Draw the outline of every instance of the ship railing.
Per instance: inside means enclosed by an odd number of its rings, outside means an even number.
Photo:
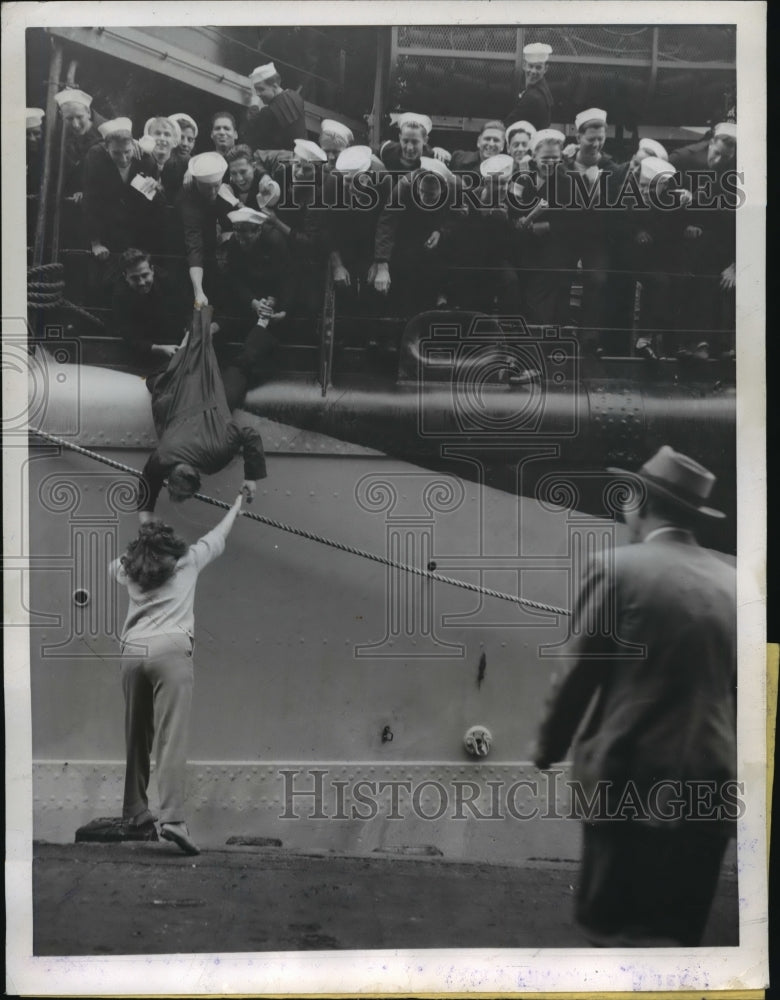
[[[356,373],[363,370],[386,374],[397,356],[403,332],[412,316],[392,307],[393,301],[361,287],[356,295],[343,297],[334,285],[331,269],[323,265],[321,274],[322,294],[320,310],[308,315],[293,310],[281,329],[283,370],[317,377],[325,396],[337,373]],[[706,283],[716,298],[720,295],[720,274],[686,275],[675,272],[640,272],[621,269],[599,269],[609,279],[621,277],[635,283],[626,301],[631,324],[590,326],[565,321],[556,327],[578,361],[641,363],[651,361],[666,371],[670,364],[689,366],[718,361],[726,378],[735,359],[736,333],[734,325],[671,327],[671,323],[649,326],[642,309],[642,279],[663,273],[684,282],[696,281]],[[107,363],[117,367],[128,367],[121,359],[122,339],[112,332],[112,312],[105,275],[116,274],[119,254],[99,263],[88,249],[63,247],[57,278],[64,275],[82,286],[82,294],[67,286],[61,296],[77,311],[68,327],[78,344],[81,358],[87,363]],[[40,305],[57,306],[57,295],[40,292],[41,282],[31,283],[31,337],[45,341],[53,325],[59,337],[62,324],[51,308],[42,309]],[[509,316],[496,299],[491,307],[479,311],[489,315],[500,315],[502,327],[517,334],[519,328],[551,347],[550,325],[526,322],[522,309]],[[516,269],[520,278],[530,273],[553,272],[570,276],[570,313],[576,314],[590,271],[582,268],[522,268]],[[151,255],[160,267],[177,267],[187,283],[185,257],[175,255]],[[91,263],[103,275],[102,296],[84,288]],[[223,308],[218,314],[231,324],[242,318]],[[458,313],[470,310],[444,305],[430,311]],[[224,344],[225,351],[240,347],[238,342]],[[461,268],[455,268],[449,278],[456,281]],[[51,287],[70,284],[61,280]],[[500,270],[482,266],[479,271]]]

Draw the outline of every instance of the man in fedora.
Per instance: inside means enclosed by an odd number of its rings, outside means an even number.
[[[555,690],[540,730],[533,760],[541,770],[562,759],[573,744],[572,814],[583,819],[583,850],[576,908],[577,920],[592,944],[604,946],[699,946],[717,885],[723,854],[740,812],[736,784],[736,579],[734,567],[697,544],[694,533],[700,521],[724,516],[705,506],[716,477],[692,459],[664,445],[635,475],[616,469],[607,470],[634,481],[637,499],[623,507],[631,543],[599,558],[589,568],[574,609],[575,664]]]

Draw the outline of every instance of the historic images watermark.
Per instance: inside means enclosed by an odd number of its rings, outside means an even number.
[[[278,818],[284,820],[312,819],[341,821],[402,820],[508,820],[526,821],[580,819],[587,821],[641,821],[657,824],[688,822],[734,823],[745,815],[744,783],[734,780],[685,780],[664,778],[642,783],[631,779],[619,782],[600,780],[590,785],[569,776],[563,768],[552,768],[532,777],[497,778],[478,782],[474,780],[340,778],[330,777],[329,769],[316,767],[279,769],[284,809]]]
[[[436,173],[422,171],[413,175],[408,186],[408,195],[414,208],[421,211],[438,212],[445,208],[462,213],[470,209],[507,210],[518,213],[529,211],[539,201],[535,187],[521,184],[526,171],[516,170],[511,176],[488,184],[478,171],[462,172],[450,181]],[[628,171],[618,184],[608,184],[608,172],[604,173],[597,184],[590,184],[579,174],[566,175],[566,184],[558,182],[555,174],[551,174],[546,195],[547,207],[553,209],[642,210],[677,211],[691,203],[681,189],[667,185],[642,185],[638,172]],[[286,190],[280,208],[297,208],[304,190],[311,208],[333,211],[355,211],[372,212],[378,209],[403,212],[409,206],[403,199],[406,188],[395,184],[391,173],[371,169],[360,171],[296,178],[295,186]],[[690,195],[695,201],[697,210],[736,210],[745,204],[744,172],[728,169],[723,171],[705,170],[688,171]]]

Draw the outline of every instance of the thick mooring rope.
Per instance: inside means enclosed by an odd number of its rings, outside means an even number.
[[[103,329],[104,325],[100,319],[82,307],[71,302],[63,297],[65,286],[62,263],[52,263],[28,267],[27,274],[27,301],[29,309],[37,309],[66,308],[87,319]]]
[[[474,584],[458,579],[440,575],[433,571],[394,561],[385,557],[298,527],[284,523],[272,518],[242,508],[240,515],[263,524],[362,558],[426,579],[447,584],[479,594],[503,600],[533,609],[566,616],[572,615],[569,610]],[[31,432],[43,439],[140,479],[141,473],[133,468],[38,429],[30,428]],[[231,505],[221,500],[195,492],[194,498],[218,508],[229,509]]]

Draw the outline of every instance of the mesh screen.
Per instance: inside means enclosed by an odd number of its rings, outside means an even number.
[[[551,45],[556,56],[599,56],[643,58],[650,58],[652,47],[652,28],[644,26],[619,25],[615,26],[593,25],[575,25],[555,28],[538,26],[529,27],[525,34],[525,42],[544,42]]]
[[[398,27],[398,47],[412,47],[417,46],[457,51],[470,50],[513,54],[516,46],[516,32],[515,28],[435,25],[437,26],[420,26]]]

